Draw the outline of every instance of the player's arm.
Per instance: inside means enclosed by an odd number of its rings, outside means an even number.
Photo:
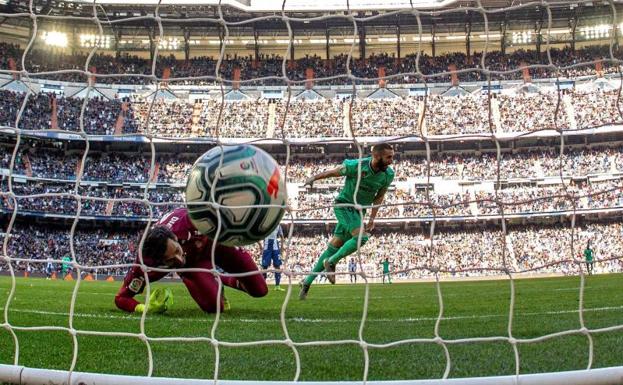
[[[345,166],[341,165],[340,166],[333,169],[327,170],[323,172],[313,175],[306,180],[304,184],[305,185],[309,185],[307,186],[312,187],[314,182],[322,179],[340,177],[344,175],[343,171]]]
[[[121,287],[115,297],[115,303],[118,308],[127,312],[142,312],[145,305],[134,299],[135,295],[142,293],[146,285],[145,282],[145,277],[140,267],[134,266],[127,274]],[[148,273],[148,280],[152,283],[162,278],[168,274],[165,272],[156,272],[152,271]],[[154,300],[158,299],[153,291],[150,299],[151,305],[155,305]],[[156,305],[153,310],[159,310]]]
[[[374,223],[375,219],[380,207],[379,206],[383,203],[385,195],[388,189],[384,188],[380,190],[379,190],[376,195],[373,201],[374,206],[371,210],[370,215],[368,222],[366,226],[366,231],[372,231],[374,228]]]

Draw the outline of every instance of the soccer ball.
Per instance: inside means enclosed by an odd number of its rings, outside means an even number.
[[[217,146],[204,154],[194,163],[187,181],[185,196],[190,219],[199,232],[226,246],[239,246],[251,244],[263,239],[277,227],[285,212],[284,208],[287,198],[286,186],[278,164],[268,153],[252,145],[238,145],[234,146]],[[205,202],[213,202],[224,206],[219,208],[221,223],[219,230],[219,216],[216,208]],[[251,206],[253,205],[278,205],[283,207],[228,207],[231,206]]]

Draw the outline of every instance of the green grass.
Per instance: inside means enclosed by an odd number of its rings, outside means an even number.
[[[285,326],[293,342],[349,340],[345,344],[321,346],[297,346],[301,361],[300,380],[362,380],[365,354],[358,342],[364,306],[365,285],[315,285],[306,301],[298,301],[296,287],[285,310]],[[392,285],[370,285],[367,318],[361,333],[366,343],[378,345],[404,340],[433,338],[439,307],[435,283],[396,283]],[[439,335],[446,340],[479,337],[508,336],[510,283],[503,281],[442,282],[444,317],[439,324]],[[579,277],[517,280],[512,333],[516,339],[533,338],[580,327],[578,310]],[[285,293],[271,291],[267,297],[258,300],[227,288],[233,310],[222,315],[215,336],[222,343],[286,339],[280,319]],[[69,308],[74,282],[17,278],[15,294],[8,311],[9,322],[13,327],[69,326]],[[443,347],[433,342],[407,342],[387,347],[369,346],[369,380],[440,378],[447,366]],[[219,378],[242,380],[293,380],[296,370],[294,350],[284,344],[250,346],[218,346]],[[117,374],[146,375],[148,368],[148,347],[137,337],[99,336],[77,333],[79,353],[75,370]],[[113,296],[121,283],[81,282],[72,326],[80,331],[140,333],[140,316],[125,314],[114,307]],[[209,342],[153,341],[149,343],[153,352],[154,376],[201,378],[214,378],[216,348]],[[576,334],[528,344],[518,344],[522,373],[586,369],[590,343],[585,335]],[[143,330],[148,337],[210,337],[216,316],[201,313],[181,283],[157,283],[153,286],[169,286],[174,292],[175,306],[163,315],[148,315]],[[465,377],[515,374],[515,360],[512,345],[504,340],[447,345],[451,360],[450,377]],[[70,367],[73,350],[72,336],[66,331],[15,329],[19,344],[19,365],[66,370]],[[623,324],[623,275],[587,276],[584,319],[587,329],[597,329]],[[623,331],[594,333],[593,368],[623,365]],[[8,331],[0,328],[0,363],[13,364],[16,345]],[[0,306],[4,309],[11,284],[10,278],[2,277],[0,281]]]

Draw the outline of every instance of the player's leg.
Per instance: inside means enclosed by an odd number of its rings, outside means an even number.
[[[280,287],[281,275],[281,271],[280,271],[282,264],[282,262],[280,258],[280,250],[276,249],[277,250],[272,250],[272,256],[271,254],[272,262],[272,263],[275,269],[275,290],[279,291],[283,291],[285,290]]]
[[[342,223],[349,233],[350,237],[339,249],[339,250],[324,262],[324,270],[330,273],[335,272],[335,267],[340,260],[357,251],[358,247],[362,246],[369,240],[369,235],[364,230],[362,226],[362,215],[359,211],[349,207],[338,207],[334,210],[339,222]],[[328,274],[327,277],[331,283],[335,283],[336,278],[334,274]],[[360,232],[362,232],[361,239],[359,238]]]
[[[271,260],[272,255],[270,248],[266,248],[262,253],[262,259],[261,266],[263,270],[269,269]],[[263,274],[264,279],[268,278],[267,277],[267,273],[265,271]]]
[[[255,261],[249,252],[241,248],[218,246],[216,250],[217,262],[218,266],[228,273],[241,273],[256,272],[258,273],[237,277],[231,277],[231,287],[245,292],[254,297],[262,297],[266,295],[268,291],[266,281],[258,269]]]
[[[222,312],[224,308],[223,296],[221,290],[221,296],[218,296],[219,283],[213,274],[206,272],[185,272],[180,275],[191,296],[203,311],[210,313],[215,313],[219,308]],[[197,268],[212,269],[211,261],[207,260],[201,260],[191,266]],[[225,279],[223,283],[225,286]]]
[[[345,228],[338,222],[332,238],[327,244],[327,248],[320,256],[312,270],[312,273],[307,276],[301,281],[300,286],[299,299],[303,300],[306,299],[309,289],[316,277],[322,278],[322,275],[318,274],[324,271],[324,261],[336,252],[337,252],[344,242],[343,238],[345,236],[347,240],[349,235]]]
[[[312,274],[308,275],[303,281],[303,285],[311,285],[315,279],[319,274],[313,274],[314,273],[319,273],[324,271],[324,261],[328,258],[335,254],[344,243],[343,237],[347,237],[345,238],[348,239],[348,233],[338,224],[331,240],[327,243],[327,248],[320,256],[312,270]]]

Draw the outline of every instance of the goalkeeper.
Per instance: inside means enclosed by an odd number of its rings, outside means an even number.
[[[207,236],[199,234],[191,222],[186,208],[180,208],[168,213],[147,233],[142,250],[144,264],[150,267],[167,268],[190,268],[213,269],[211,254],[212,242]],[[243,291],[254,297],[264,297],[268,291],[265,280],[250,254],[242,248],[221,246],[217,244],[215,250],[216,268],[231,273],[245,273],[257,271],[257,274],[252,274],[241,277],[232,277],[220,276],[223,285]],[[203,271],[187,271],[179,273],[190,294],[202,310],[209,313],[215,313],[217,309],[228,310],[229,305],[222,294],[218,296],[219,282],[211,272]],[[140,266],[133,266],[128,272],[120,289],[115,298],[115,303],[118,308],[128,312],[142,312],[146,306],[132,298],[143,291],[146,285],[144,273]],[[173,303],[170,290],[156,289],[151,295],[147,311],[152,312],[164,312]],[[169,272],[149,271],[147,274],[150,284],[166,276]],[[137,255],[135,264],[141,263]]]
[[[394,172],[389,166],[393,163],[394,152],[393,147],[385,142],[372,147],[372,156],[361,159],[347,159],[337,168],[323,172],[308,178],[305,184],[311,187],[316,180],[334,177],[345,177],[344,186],[335,200],[334,212],[338,221],[333,237],[329,242],[325,251],[321,254],[312,271],[301,283],[299,299],[304,300],[307,296],[310,287],[318,274],[323,271],[327,272],[327,278],[333,285],[335,281],[335,267],[341,259],[357,251],[359,242],[359,234],[362,233],[360,243],[362,247],[369,239],[369,232],[373,230],[375,217],[387,191],[394,178]],[[343,204],[356,204],[364,206],[375,205],[372,209],[367,224],[362,226],[365,210],[361,213],[352,206],[339,206]],[[355,192],[360,174],[360,180],[355,200]]]

